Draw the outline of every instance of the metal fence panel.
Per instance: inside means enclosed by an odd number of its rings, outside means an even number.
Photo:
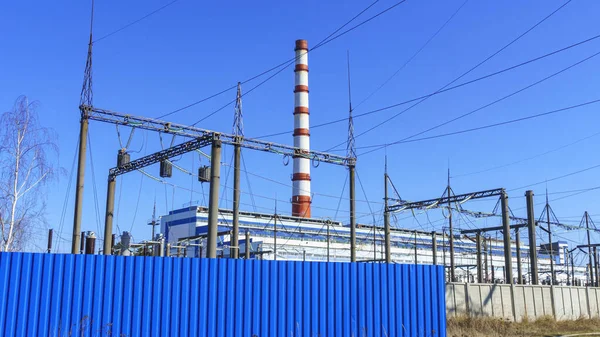
[[[353,336],[357,337],[426,336],[446,336],[445,292],[443,270],[439,266],[357,263],[340,263],[141,257],[15,253],[0,253],[0,336],[45,336],[56,337],[79,336],[241,336],[248,337],[291,336]]]

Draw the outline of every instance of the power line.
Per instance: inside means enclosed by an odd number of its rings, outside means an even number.
[[[538,185],[557,180],[574,175],[581,173],[600,167],[600,164],[573,172],[556,177],[542,181],[522,186],[508,190],[507,189],[508,192],[522,189]],[[557,200],[559,199],[554,199]]]
[[[438,29],[408,60],[404,63],[389,77],[378,87],[370,94],[364,99],[357,104],[353,109],[356,109],[368,100],[387,84],[401,71],[417,56],[418,56],[423,49],[426,48],[429,43],[447,26],[463,7],[467,4],[469,0],[465,0],[442,25]]]
[[[354,26],[334,36],[332,36],[352,22],[378,2],[380,0],[376,0],[336,30],[307,51],[307,53],[311,52],[331,42],[380,16],[405,2],[406,0],[400,1]],[[157,117],[159,119],[166,117],[178,112],[189,108],[234,89],[237,88],[237,84],[236,84],[219,92],[175,110]],[[297,57],[293,57],[252,77],[240,82],[242,84],[247,83],[282,67],[275,75],[279,73],[285,69],[295,61]],[[232,101],[225,106],[219,109],[219,111],[230,105],[236,101]],[[266,81],[263,82],[251,90],[255,89]],[[247,95],[251,91],[247,91],[243,96]],[[267,80],[269,80],[275,76],[271,76]],[[218,111],[209,114],[211,116]]]
[[[465,76],[485,63],[516,42],[552,16],[572,1],[573,0],[569,0],[524,32],[507,44],[502,47],[491,55],[486,58],[470,69],[454,79],[439,89],[438,91],[444,90],[446,88]],[[383,125],[413,108],[414,107],[427,100],[431,95],[419,101],[398,113],[375,125],[363,132],[359,133],[356,137],[357,138]],[[344,142],[337,145],[326,151],[327,152],[346,143]]]
[[[522,163],[560,150],[596,136],[600,135],[600,131],[591,135],[579,139],[575,141],[551,150],[546,151],[540,154],[535,155],[527,158],[512,162],[507,164],[496,166],[482,170],[476,171],[471,172],[462,174],[454,175],[453,178],[468,176],[486,172]]]
[[[139,22],[157,13],[166,8],[179,1],[180,0],[174,0],[170,2],[157,9],[142,17],[125,25],[120,28],[113,31],[99,38],[95,39],[92,43],[94,43],[98,42],[126,29]]]
[[[478,82],[485,79],[490,78],[535,62],[573,48],[595,40],[600,38],[600,34],[570,45],[520,63],[503,69],[462,83],[457,85],[440,90],[418,97],[413,98],[408,100],[372,110],[359,114],[353,115],[353,119],[367,116],[420,100],[432,96],[463,87],[464,86]],[[346,121],[349,119],[346,117],[314,125],[311,125],[311,129],[314,129]],[[294,131],[285,131],[252,138],[259,139],[288,134],[290,134]]]
[[[403,139],[395,142],[358,147],[358,149],[375,148],[374,150],[368,151],[361,154],[361,156],[378,150],[385,147],[400,144],[415,142],[440,138],[460,134],[481,130],[528,120],[542,117],[553,114],[570,110],[600,102],[600,99],[590,101],[571,106],[550,111],[519,118],[501,122],[486,125],[452,132],[414,139],[409,139],[409,137]]]

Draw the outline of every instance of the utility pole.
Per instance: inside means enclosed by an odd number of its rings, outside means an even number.
[[[273,247],[274,255],[274,260],[277,260],[277,201],[275,201],[275,205],[274,224],[274,243]]]
[[[356,262],[356,228],[355,205],[355,175],[356,155],[354,131],[353,120],[353,115],[352,117],[353,110],[351,100],[350,62],[349,55],[349,51],[347,51],[348,73],[349,112],[348,125],[347,155],[350,162],[348,163],[349,175],[350,211],[350,239],[351,253],[350,251],[351,262]]]
[[[451,194],[450,179],[450,170],[448,167],[448,183],[447,187],[448,205],[449,232],[450,261],[450,278],[452,282],[456,282],[455,271],[454,246],[453,228],[452,215],[452,211],[450,199]]]
[[[529,242],[530,269],[531,273],[531,285],[539,285],[538,273],[537,254],[535,223],[534,210],[533,191],[529,190],[525,194],[526,198],[527,210],[527,223]]]
[[[487,249],[487,240],[484,235],[484,237],[482,237],[483,243],[482,243],[484,254],[484,259],[485,277],[487,283],[489,280],[488,260],[489,254],[488,256]]]
[[[490,237],[489,253],[490,251],[490,261],[491,279],[491,283],[495,283],[495,270],[493,264],[493,258],[492,241]]]
[[[417,241],[417,231],[415,230],[414,247],[415,261],[415,265],[419,264],[418,263],[418,258]]]
[[[388,207],[388,184],[387,161],[387,155],[385,158],[384,181],[384,226],[385,248],[385,259],[386,263],[391,263],[391,245],[390,238],[391,234],[390,225],[390,217]],[[435,263],[435,256],[434,258],[434,265]]]
[[[481,232],[478,231],[476,234],[476,254],[477,274],[477,282],[479,283],[483,283],[482,262],[482,254],[481,249],[482,251],[481,238]]]
[[[564,249],[565,258],[565,262],[567,281],[567,286],[572,285],[571,282],[569,270],[569,264],[568,249],[566,246]]]
[[[248,260],[250,259],[250,249],[251,245],[250,240],[250,234],[249,230],[246,230],[245,237],[245,259]]]
[[[433,265],[437,265],[437,233],[434,231],[432,231],[432,263]]]
[[[600,280],[600,278],[598,274],[598,253],[596,248],[594,245],[594,271],[596,278],[596,288],[598,285],[598,280]]]
[[[592,263],[592,254],[591,241],[589,223],[589,215],[587,211],[585,211],[584,216],[586,224],[586,229],[588,248],[588,255],[589,259],[590,271],[593,269],[591,269]],[[595,285],[594,280],[594,273],[590,273],[590,283],[592,286]]]
[[[504,249],[505,267],[505,276],[507,284],[512,284],[513,280],[512,269],[512,253],[510,237],[510,216],[508,206],[508,197],[505,190],[502,188],[501,199],[502,216],[503,232]]]
[[[53,237],[53,229],[49,229],[48,234],[47,252],[47,253],[51,253]]]
[[[88,118],[90,112],[82,106],[93,106],[92,75],[92,58],[93,36],[94,0],[92,0],[92,4],[90,20],[90,30],[87,57],[84,73],[84,79],[80,99],[80,121],[79,144],[77,175],[73,229],[73,236],[71,253],[77,255],[81,240],[80,236],[83,202],[85,169],[89,121]]]
[[[517,283],[519,284],[523,284],[522,264],[521,263],[520,236],[520,232],[518,227],[515,231],[517,232],[515,233],[516,239],[516,251],[517,265],[518,279]]]
[[[111,174],[110,173],[108,178],[107,197],[106,208],[105,221],[105,225],[104,240],[103,251],[104,255],[111,255],[112,239],[112,234],[114,211],[114,203],[116,183],[116,177]]]
[[[218,206],[219,200],[221,152],[222,144],[218,134],[213,134],[213,137],[211,149],[211,175],[209,201],[208,231],[207,242],[207,258],[217,258],[217,252],[218,222]]]
[[[330,227],[331,221],[329,220],[328,219],[326,223],[327,229],[327,262],[331,261],[330,260]]]
[[[234,182],[233,205],[233,231],[231,239],[231,245],[230,254],[231,258],[239,258],[239,214],[240,192],[241,191],[240,184],[240,178],[241,148],[240,144],[243,137],[243,127],[241,83],[238,81],[234,121],[234,135],[236,138],[236,143],[234,146]]]
[[[552,239],[552,235],[550,221],[550,207],[548,199],[548,192],[546,188],[546,213],[548,225],[548,235],[550,254],[550,260],[551,280],[551,284],[554,285],[555,283],[554,259],[553,248]]]
[[[575,285],[576,282],[575,281],[574,262],[574,258],[573,254],[574,248],[569,254],[571,265],[572,283],[572,285]]]

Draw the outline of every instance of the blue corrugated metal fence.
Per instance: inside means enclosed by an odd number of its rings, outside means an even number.
[[[287,336],[291,337],[362,336],[390,337],[395,336],[445,336],[445,293],[442,267],[389,264],[296,262],[275,261],[108,256],[13,253],[0,253],[0,336],[238,336],[250,337]]]

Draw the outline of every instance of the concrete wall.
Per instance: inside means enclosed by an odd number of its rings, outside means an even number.
[[[581,317],[590,318],[600,318],[600,288],[522,285],[447,283],[446,288],[446,305],[448,317],[468,315],[474,317],[495,317],[520,321],[526,317],[533,320],[545,316],[552,316],[559,320],[573,320]]]

